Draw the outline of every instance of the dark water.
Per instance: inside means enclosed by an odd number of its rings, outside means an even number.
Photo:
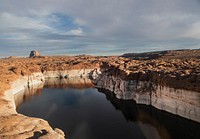
[[[56,127],[62,129],[68,139],[200,139],[200,124],[171,114],[166,112],[161,111],[149,106],[136,104],[134,101],[126,101],[120,100],[115,98],[114,94],[105,90],[99,89],[94,88],[89,86],[84,86],[88,88],[77,86],[79,87],[69,86],[62,86],[62,88],[55,88],[52,84],[49,89],[47,86],[41,91],[43,92],[32,96],[25,100],[22,104],[18,106],[17,111],[20,113],[30,116],[38,117],[47,120],[52,127]]]

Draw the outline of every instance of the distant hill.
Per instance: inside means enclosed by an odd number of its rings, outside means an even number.
[[[137,60],[153,59],[164,58],[189,58],[196,57],[200,58],[200,49],[183,49],[179,50],[174,50],[158,51],[152,52],[136,53],[126,53],[121,56],[122,57],[129,58]]]

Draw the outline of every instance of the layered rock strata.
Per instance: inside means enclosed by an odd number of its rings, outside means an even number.
[[[171,88],[170,87],[162,86],[156,84],[152,82],[145,81],[131,80],[124,80],[119,77],[114,76],[110,76],[110,75],[105,73],[101,75],[93,81],[96,83],[96,87],[106,89],[114,93],[118,99],[129,100],[134,100],[139,104],[144,104],[153,106],[161,110],[167,111],[174,114],[190,119],[195,121],[200,122],[200,93],[197,92]]]

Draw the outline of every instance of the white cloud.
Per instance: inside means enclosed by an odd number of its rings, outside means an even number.
[[[1,25],[0,28],[2,29],[9,28],[26,29],[45,30],[47,30],[51,29],[51,28],[43,23],[39,20],[28,17],[22,17],[16,16],[10,13],[4,13],[6,12],[0,14],[0,16],[1,23],[0,24]]]
[[[200,39],[200,21],[198,22],[196,22],[191,25],[190,28],[186,29],[184,35],[183,33],[183,37],[187,38]]]
[[[88,24],[87,21],[77,18],[75,19],[75,23],[76,23],[81,26],[87,25]]]
[[[84,34],[81,28],[76,28],[78,29],[73,29],[67,32],[66,31],[66,35],[70,35],[83,36]]]

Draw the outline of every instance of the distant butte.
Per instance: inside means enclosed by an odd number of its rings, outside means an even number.
[[[33,58],[38,57],[40,56],[39,52],[35,50],[34,50],[30,52],[29,58]]]

